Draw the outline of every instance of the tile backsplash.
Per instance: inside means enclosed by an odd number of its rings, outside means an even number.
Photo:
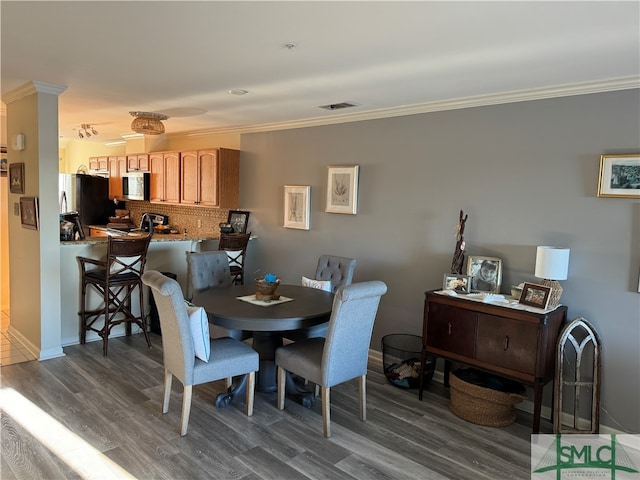
[[[227,221],[229,209],[220,209],[168,204],[151,203],[146,201],[129,201],[124,204],[120,203],[116,208],[128,209],[130,212],[131,221],[136,227],[139,226],[143,214],[148,212],[168,215],[169,219],[169,225],[176,228],[181,234],[186,228],[189,233],[198,234],[215,234],[219,233],[219,223]]]

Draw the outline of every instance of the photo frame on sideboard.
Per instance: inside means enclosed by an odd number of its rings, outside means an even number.
[[[243,234],[247,232],[248,224],[250,213],[249,211],[230,210],[228,214],[228,218],[227,223],[231,225],[234,231],[233,233],[241,233]]]
[[[495,257],[491,257],[468,255],[467,274],[470,278],[470,287],[472,292],[481,292],[500,293],[502,276],[502,259]]]
[[[520,298],[519,303],[522,304],[539,308],[545,310],[548,305],[551,293],[551,287],[538,284],[525,283]]]

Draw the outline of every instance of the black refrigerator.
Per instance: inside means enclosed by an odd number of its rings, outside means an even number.
[[[86,235],[88,235],[88,225],[106,225],[109,221],[109,216],[113,214],[115,207],[108,197],[108,191],[109,183],[106,177],[81,174],[59,174],[59,185],[60,213],[77,212]]]

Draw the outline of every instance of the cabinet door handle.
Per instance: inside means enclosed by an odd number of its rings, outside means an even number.
[[[452,323],[450,322],[448,322],[448,335],[451,335],[452,333]]]
[[[507,336],[505,336],[504,343],[504,350],[506,351],[508,349],[509,345],[509,337]]]

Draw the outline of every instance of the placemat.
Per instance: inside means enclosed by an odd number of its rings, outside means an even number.
[[[244,296],[237,297],[237,299],[243,301],[256,305],[265,307],[287,302],[295,300],[292,298],[282,296],[277,300],[257,300],[255,294],[252,295]]]

